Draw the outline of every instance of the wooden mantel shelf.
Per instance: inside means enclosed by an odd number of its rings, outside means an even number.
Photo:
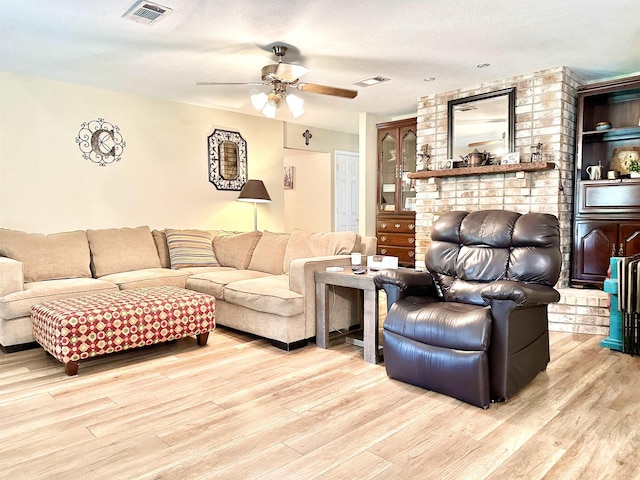
[[[533,162],[516,164],[494,165],[474,167],[464,167],[452,169],[434,170],[426,170],[409,173],[408,177],[412,179],[425,179],[437,177],[449,177],[479,175],[496,174],[515,172],[526,172],[550,170],[555,169],[555,163],[543,161]]]

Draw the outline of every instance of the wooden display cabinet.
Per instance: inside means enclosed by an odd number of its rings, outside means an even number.
[[[610,256],[629,256],[640,252],[640,179],[630,178],[620,157],[623,151],[640,151],[640,75],[628,78],[582,86],[578,92],[578,113],[575,181],[573,247],[571,281],[572,285],[602,288],[608,269]],[[587,168],[595,165],[602,165],[602,179],[590,179]],[[618,169],[621,175],[620,179],[607,179],[607,170]],[[612,127],[603,129],[595,127],[601,122],[609,122]]]
[[[398,256],[400,266],[411,267],[415,266],[415,180],[409,178],[409,174],[416,171],[416,118],[378,124],[378,170],[377,225],[378,254]]]

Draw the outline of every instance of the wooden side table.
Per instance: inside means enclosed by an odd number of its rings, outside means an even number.
[[[315,273],[316,305],[316,346],[327,349],[329,344],[328,291],[329,285],[358,289],[363,291],[363,322],[364,360],[369,363],[376,363],[381,360],[381,352],[379,348],[379,308],[378,304],[379,296],[372,277],[367,274],[356,275],[348,267],[344,271],[336,272],[319,271]]]

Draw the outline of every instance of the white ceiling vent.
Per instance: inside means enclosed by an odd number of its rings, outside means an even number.
[[[144,24],[153,24],[170,14],[173,10],[155,3],[143,0],[139,0],[128,9],[122,17]]]

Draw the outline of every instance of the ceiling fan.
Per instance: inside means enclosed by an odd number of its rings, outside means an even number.
[[[261,71],[261,83],[251,82],[246,83],[240,82],[198,82],[197,85],[263,85],[273,87],[269,95],[263,92],[251,96],[252,105],[266,116],[274,119],[278,106],[284,98],[295,119],[304,114],[303,99],[287,91],[287,86],[292,87],[304,92],[314,93],[355,99],[358,91],[310,83],[301,82],[299,78],[309,70],[301,65],[286,63],[282,61],[288,49],[285,45],[276,45],[271,48],[273,52],[278,58],[278,63],[264,66]]]

